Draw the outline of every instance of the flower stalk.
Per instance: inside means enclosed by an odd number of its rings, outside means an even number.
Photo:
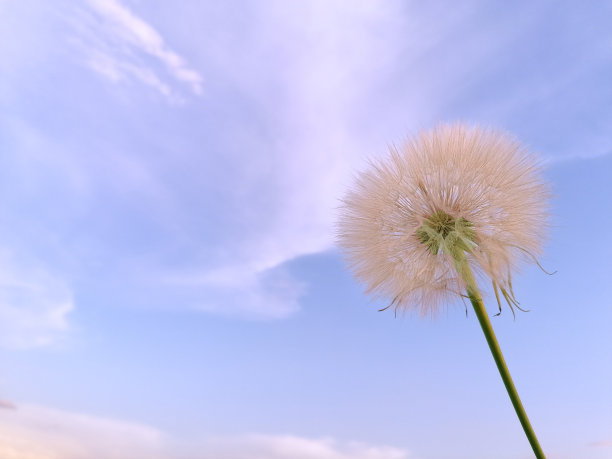
[[[462,278],[466,285],[467,294],[471,302],[497,367],[517,415],[530,444],[537,459],[544,459],[545,455],[540,445],[528,418],[510,374],[484,305],[478,288],[464,251],[462,250],[456,250],[453,254],[454,263],[458,273]]]
[[[436,256],[441,251],[452,258],[457,273],[464,282],[467,294],[472,304],[501,377],[525,433],[537,459],[545,459],[544,454],[528,418],[512,379],[493,329],[487,314],[483,301],[466,255],[477,245],[477,237],[472,223],[464,218],[455,218],[445,212],[438,210],[426,219],[421,227],[417,230],[416,235],[420,242],[424,244],[432,255]]]
[[[537,264],[535,257],[540,252],[548,224],[548,187],[540,176],[540,167],[534,156],[512,137],[503,132],[457,124],[443,125],[410,139],[400,148],[393,147],[388,158],[372,164],[370,168],[359,175],[355,187],[344,197],[338,236],[352,271],[366,285],[368,293],[393,300],[385,309],[418,311],[424,316],[435,315],[441,305],[467,295],[471,302],[512,403],[537,459],[545,457],[519,398],[491,325],[472,271],[476,269],[490,279],[501,312],[500,293],[514,314],[514,307],[520,309],[512,288],[511,273],[526,253]]]

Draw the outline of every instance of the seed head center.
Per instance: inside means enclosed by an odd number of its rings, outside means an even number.
[[[470,251],[475,244],[475,234],[472,223],[462,217],[456,218],[439,209],[426,219],[420,228],[416,231],[416,235],[419,240],[428,247],[429,251],[434,255],[438,254],[440,249],[454,257],[458,251]]]

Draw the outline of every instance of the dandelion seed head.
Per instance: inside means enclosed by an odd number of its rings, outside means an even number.
[[[548,186],[542,181],[540,168],[534,156],[512,137],[503,132],[457,124],[439,126],[405,142],[400,148],[392,147],[388,158],[370,164],[370,168],[359,175],[354,186],[343,199],[338,226],[338,241],[355,276],[365,284],[367,292],[390,300],[392,306],[398,309],[415,309],[424,314],[435,313],[441,305],[454,301],[465,291],[465,287],[444,244],[458,244],[465,251],[473,268],[501,287],[511,291],[510,276],[527,257],[539,255],[547,228]]]

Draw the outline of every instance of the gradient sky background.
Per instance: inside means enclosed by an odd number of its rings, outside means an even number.
[[[350,459],[529,458],[530,451],[473,313],[453,304],[435,320],[377,312],[384,305],[367,297],[346,271],[334,243],[334,221],[339,200],[367,159],[386,154],[388,145],[440,122],[462,120],[509,130],[543,158],[554,193],[552,231],[541,264],[559,272],[551,277],[530,266],[514,281],[518,297],[531,312],[491,319],[526,409],[543,446],[551,458],[612,458],[612,311],[610,298],[612,203],[612,2],[493,2],[316,1],[0,0],[0,458]]]

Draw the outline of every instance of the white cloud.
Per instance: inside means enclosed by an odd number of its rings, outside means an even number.
[[[219,459],[357,459],[404,459],[415,458],[409,452],[403,449],[387,446],[375,446],[360,442],[341,442],[332,438],[308,438],[292,435],[244,435],[246,436],[229,438],[210,440],[204,451],[211,451],[204,457]]]
[[[0,399],[0,408],[13,410],[11,409],[16,409],[16,405],[13,403],[7,400]]]
[[[201,294],[187,304],[194,309],[209,312],[214,314],[254,320],[265,320],[282,319],[290,316],[299,310],[299,300],[306,288],[305,284],[297,280],[280,267],[261,271],[247,267],[234,266],[187,274],[171,273],[164,278],[164,284],[172,287],[197,289]]]
[[[67,317],[74,307],[71,291],[63,281],[34,263],[27,264],[20,262],[5,252],[0,252],[0,346],[15,348],[24,348],[43,347],[58,344],[65,336],[69,329]]]
[[[0,411],[0,456],[4,459],[153,459],[171,458],[163,451],[167,438],[159,431],[151,427],[132,423],[67,412],[33,405],[20,405],[17,409]]]
[[[0,456],[4,459],[211,459],[403,459],[415,458],[407,450],[395,447],[371,445],[363,442],[342,442],[330,437],[320,438],[310,438],[294,435],[272,435],[250,434],[218,437],[205,435],[195,439],[179,439],[147,425],[75,413],[33,405],[21,405],[16,409],[0,411]]]
[[[118,0],[88,0],[91,10],[97,15],[97,20],[85,13],[72,21],[74,26],[80,33],[80,39],[87,55],[87,62],[90,67],[113,82],[134,79],[158,91],[172,101],[178,102],[182,100],[165,76],[166,73],[176,82],[187,85],[195,95],[202,94],[203,77],[188,65],[182,57],[168,46],[162,36],[154,27],[138,16]]]
[[[608,447],[612,448],[612,441],[608,441],[604,440],[602,441],[598,441],[589,443],[588,447],[589,446],[595,447],[600,448],[598,447],[608,448]]]
[[[247,123],[263,126],[264,135],[251,139],[235,138],[220,147],[231,149],[242,141],[243,157],[234,162],[230,174],[218,174],[214,168],[181,179],[203,181],[212,186],[224,208],[232,209],[232,218],[228,221],[211,209],[180,209],[190,214],[195,211],[210,215],[210,223],[245,228],[243,234],[215,242],[223,256],[211,261],[208,269],[195,267],[192,271],[173,268],[160,276],[168,285],[189,286],[200,291],[200,298],[192,301],[191,306],[211,313],[248,318],[270,319],[287,317],[299,310],[299,299],[306,289],[304,284],[292,278],[282,265],[298,257],[327,250],[333,247],[336,209],[355,168],[374,152],[384,153],[388,139],[379,126],[361,130],[361,124],[370,118],[369,107],[379,107],[382,103],[377,97],[386,80],[397,67],[397,59],[407,42],[416,47],[416,41],[403,27],[400,2],[371,3],[347,6],[344,2],[313,2],[304,3],[279,2],[259,3],[249,13],[249,22],[239,26],[231,21],[231,4],[223,14],[226,22],[217,22],[207,17],[202,25],[215,40],[201,42],[202,54],[226,86],[254,105],[252,117]],[[96,3],[98,9],[131,32],[120,35],[168,63],[176,61],[160,51],[161,37],[119,10],[114,3]],[[114,80],[125,78],[124,66],[101,54],[95,62],[96,69]],[[393,119],[394,133],[400,132],[417,110],[412,109]],[[202,243],[200,233],[183,235],[197,246]],[[175,195],[172,200],[179,208],[189,196]],[[172,211],[177,227],[181,227],[182,214]],[[232,130],[235,120],[230,119],[221,131]],[[164,188],[170,191],[179,187],[167,182]],[[159,92],[170,94],[171,88],[160,86]],[[154,86],[162,83],[152,78],[148,84]],[[417,47],[411,52],[417,54],[423,51]],[[226,29],[234,32],[224,36]]]
[[[282,292],[265,286],[262,280],[277,273],[281,265],[300,256],[325,251],[333,246],[336,208],[355,167],[374,151],[386,146],[375,137],[379,130],[356,132],[372,101],[372,94],[388,75],[401,48],[401,24],[397,21],[400,5],[395,2],[356,4],[317,1],[304,3],[280,2],[260,3],[250,13],[250,21],[233,37],[221,37],[214,43],[201,43],[212,60],[235,90],[254,103],[256,120],[271,136],[256,150],[245,144],[243,161],[237,161],[230,176],[208,178],[213,182],[222,179],[224,189],[229,180],[233,186],[220,197],[230,209],[235,209],[234,224],[248,229],[239,240],[231,238],[223,242],[223,251],[229,255],[208,272],[197,271],[185,274],[185,282],[200,283],[207,301],[216,305],[202,308],[210,311],[242,316],[285,317],[298,310],[299,297],[306,289],[295,280],[284,282]],[[397,124],[408,122],[406,117]]]

